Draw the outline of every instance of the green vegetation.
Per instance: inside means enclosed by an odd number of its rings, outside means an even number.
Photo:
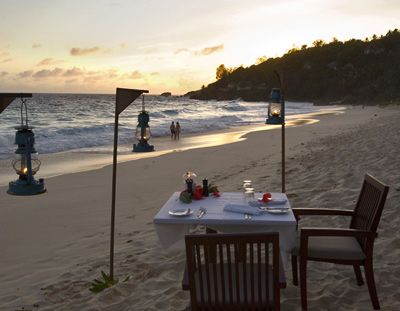
[[[101,280],[95,279],[91,284],[91,288],[90,286],[89,290],[94,293],[98,293],[102,291],[107,288],[111,287],[116,284],[118,283],[118,279],[114,279],[112,278],[103,271],[101,271],[101,275],[103,279]]]
[[[227,68],[222,64],[217,69],[216,75],[217,81],[199,90],[186,93],[192,99],[206,99],[228,100],[240,98],[249,101],[263,101],[267,100],[270,89],[279,86],[279,82],[273,72],[275,70],[281,73],[286,99],[297,101],[312,101],[316,103],[371,103],[398,102],[400,98],[400,32],[396,29],[378,38],[375,34],[371,39],[359,40],[353,39],[343,43],[334,37],[331,43],[326,43],[322,40],[314,40],[312,48],[304,45],[299,48],[293,48],[280,58],[259,57],[256,64],[246,68]]]

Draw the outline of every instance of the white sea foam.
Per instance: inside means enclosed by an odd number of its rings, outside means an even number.
[[[113,128],[115,97],[111,95],[69,94],[34,94],[33,98],[28,100],[28,104],[30,124],[35,127],[36,149],[41,153],[51,153],[75,149],[112,145],[113,138]],[[182,128],[182,134],[202,132],[246,124],[261,123],[265,121],[267,102],[245,102],[240,100],[230,101],[208,101],[192,100],[182,97],[175,97],[167,98],[156,96],[146,96],[146,109],[150,115],[150,125],[153,136],[162,136],[169,135],[169,126],[172,121],[179,121]],[[14,139],[15,132],[14,127],[20,123],[20,102],[16,99],[3,113],[0,117],[0,158],[6,158],[11,156],[15,150]],[[137,116],[141,109],[141,100],[138,99],[120,115],[119,137],[120,143],[133,143],[135,128],[137,124]],[[286,102],[286,115],[312,112],[319,110],[310,103],[298,103]]]

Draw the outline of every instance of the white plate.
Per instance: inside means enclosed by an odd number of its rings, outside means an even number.
[[[286,204],[287,200],[285,199],[273,199],[269,202],[272,206],[273,204],[277,205]]]
[[[275,214],[284,214],[289,212],[290,210],[290,208],[266,208],[262,209],[270,213]]]
[[[192,214],[193,212],[193,210],[189,208],[180,208],[182,209],[178,209],[170,210],[168,213],[173,216],[188,216]]]

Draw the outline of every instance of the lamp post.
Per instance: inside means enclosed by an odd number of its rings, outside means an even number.
[[[280,87],[278,88],[272,88],[270,95],[268,109],[268,113],[266,121],[266,124],[275,125],[282,125],[282,164],[282,192],[284,193],[286,192],[285,183],[285,105],[282,86],[282,81],[280,76],[278,72],[274,71],[274,72],[277,77],[279,81]]]
[[[114,138],[113,161],[112,188],[111,216],[110,244],[110,267],[109,274],[112,280],[113,278],[113,270],[114,258],[114,246],[115,224],[115,212],[116,190],[116,183],[117,161],[118,132],[119,114],[123,112],[134,100],[144,93],[148,93],[148,90],[139,90],[133,89],[117,88],[116,91],[115,119],[114,130]]]
[[[17,130],[15,138],[15,142],[18,146],[15,152],[15,159],[11,162],[16,173],[20,177],[15,181],[10,181],[7,193],[14,195],[34,195],[46,192],[43,179],[36,180],[33,176],[36,174],[40,167],[41,163],[38,158],[38,154],[34,147],[35,139],[32,127],[29,126],[28,121],[28,114],[26,102],[24,98],[33,96],[29,93],[0,93],[0,113],[17,97],[21,98],[21,106],[20,110],[21,116],[21,124],[15,128]]]
[[[138,118],[138,124],[136,128],[136,139],[138,140],[138,144],[133,144],[133,152],[149,152],[154,151],[154,146],[148,144],[148,141],[151,137],[151,133],[150,128],[148,124],[150,119],[148,112],[145,109],[144,94],[142,97],[142,111],[139,113]]]

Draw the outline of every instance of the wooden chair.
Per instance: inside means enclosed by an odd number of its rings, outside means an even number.
[[[280,310],[279,260],[279,233],[241,233],[239,234],[207,234],[187,235],[185,239],[186,245],[187,267],[192,310]],[[215,252],[215,256],[211,256],[210,252]]]
[[[380,309],[374,278],[373,267],[373,252],[374,240],[377,235],[377,229],[386,199],[389,187],[385,185],[370,175],[366,174],[354,211],[348,210],[334,209],[294,208],[293,211],[297,219],[303,215],[332,215],[351,216],[351,220],[349,229],[333,228],[301,228],[300,233],[300,246],[295,248],[292,252],[292,261],[293,281],[294,285],[298,285],[297,266],[297,257],[300,256],[300,282],[302,306],[303,310],[307,310],[307,295],[306,278],[307,260],[320,261],[353,266],[358,285],[363,285],[363,278],[361,273],[360,266],[364,266],[366,280],[370,296],[374,309]]]

